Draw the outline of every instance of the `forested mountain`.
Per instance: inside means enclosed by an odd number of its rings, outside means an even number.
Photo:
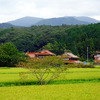
[[[0,28],[7,28],[14,27],[12,24],[6,23],[1,23],[0,26]]]
[[[87,22],[78,20],[72,17],[66,17],[68,18],[64,17],[59,17],[61,18],[54,18],[46,19],[42,20],[35,24],[38,25],[52,25],[53,26],[65,24],[68,25],[77,25],[90,24]]]
[[[100,21],[97,20],[93,18],[82,16],[78,17],[73,17],[76,18],[78,20],[87,22],[91,24],[92,23],[96,23],[100,22]]]
[[[11,21],[7,22],[9,23],[16,26],[22,26],[29,27],[36,24],[38,22],[44,18],[29,17],[22,17],[24,18],[20,18],[16,20]]]
[[[0,29],[5,29],[13,27],[20,28],[22,28],[22,26],[16,26],[9,23],[1,23],[0,25]]]
[[[69,17],[65,16],[67,17],[63,17],[53,18],[47,19],[32,17],[25,17],[12,21],[10,21],[6,23],[2,23],[0,24],[0,28],[4,28],[17,27],[29,27],[33,25],[38,25],[36,26],[41,25],[48,25],[55,26],[64,24],[69,25],[84,25],[82,24],[86,25],[92,23],[96,23],[100,22],[92,18],[88,17],[76,17],[72,16],[71,18],[71,16]]]
[[[20,18],[16,20],[11,21],[7,22],[9,23],[16,26],[20,26],[29,27],[33,25],[52,25],[53,26],[65,24],[68,25],[81,25],[85,24],[86,25],[87,24],[96,23],[100,22],[100,21],[98,21],[92,18],[88,17],[80,16],[81,17],[70,16],[66,16],[64,17],[51,18],[47,19],[34,17],[26,17]]]
[[[40,49],[44,48],[49,50],[57,54],[61,54],[65,51],[63,50],[70,50],[75,54],[81,57],[81,61],[82,59],[86,59],[87,47],[89,48],[89,58],[92,58],[94,53],[98,50],[100,51],[100,23],[96,24],[84,25],[71,25],[53,26],[48,26],[44,25],[40,26],[35,26],[24,28],[12,28],[14,27],[7,29],[0,29],[0,44],[3,43],[7,42],[9,41],[14,43],[18,49],[22,52],[27,52],[27,51],[31,52],[35,52],[39,50]]]

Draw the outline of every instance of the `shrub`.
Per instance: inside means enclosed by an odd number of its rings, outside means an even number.
[[[30,70],[33,76],[34,75],[36,77],[40,85],[46,84],[52,80],[55,80],[53,79],[58,78],[63,71],[67,70],[67,69],[64,65],[62,59],[59,58],[55,56],[47,56],[49,57],[40,58],[42,59],[32,58],[26,59],[26,61],[25,62],[21,62],[15,66],[17,66],[22,67]],[[23,75],[25,74],[23,73],[20,75],[24,77]]]

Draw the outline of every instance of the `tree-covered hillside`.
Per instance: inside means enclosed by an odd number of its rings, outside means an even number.
[[[3,43],[10,41],[14,43],[19,50],[23,52],[28,52],[26,51],[33,52],[38,51],[40,49],[44,48],[50,50],[55,53],[57,54],[61,54],[65,51],[63,50],[70,50],[75,54],[79,55],[81,58],[81,59],[85,58],[86,60],[87,46],[89,49],[89,57],[92,58],[95,51],[100,50],[100,24],[91,24],[89,25],[85,25],[79,26],[81,25],[71,26],[66,25],[58,26],[44,26],[46,25],[38,26],[34,26],[27,28],[14,28],[4,29],[0,30],[0,44]]]
[[[0,28],[2,28],[7,29],[5,28],[15,27],[15,26],[9,23],[0,23]],[[17,26],[16,25],[16,27],[17,27]]]

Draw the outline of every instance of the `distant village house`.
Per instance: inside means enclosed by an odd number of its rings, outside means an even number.
[[[65,64],[72,63],[81,63],[83,62],[79,61],[79,57],[69,52],[65,52],[63,55],[57,56],[61,58],[62,58]],[[27,52],[26,55],[27,55],[31,58],[42,58],[46,56],[53,56],[57,55],[48,50],[44,49],[40,51],[35,53],[33,52]]]
[[[95,61],[95,63],[100,63],[100,51],[96,51],[96,55],[94,55]]]
[[[36,53],[32,52],[27,52],[26,55],[27,55],[31,58],[42,58],[46,56],[54,56],[56,55],[48,50],[43,49],[43,50],[40,51]]]
[[[72,63],[81,63],[83,62],[79,61],[79,57],[75,55],[70,52],[65,52],[64,54],[59,56],[59,57],[63,58],[65,64]]]

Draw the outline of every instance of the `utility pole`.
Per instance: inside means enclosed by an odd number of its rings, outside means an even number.
[[[87,48],[87,63],[88,61],[88,46]]]

